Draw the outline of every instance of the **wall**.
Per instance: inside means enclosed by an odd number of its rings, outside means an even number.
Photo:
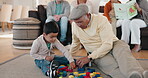
[[[0,4],[13,4],[13,0],[0,0]]]
[[[46,5],[48,2],[52,0],[0,0],[0,4],[6,3],[5,4],[12,4],[12,5],[23,5],[23,6],[29,6],[30,7],[30,9],[36,9],[37,4],[43,4],[43,5]],[[93,4],[96,4],[94,6],[97,7],[103,3],[108,1],[108,0],[89,0],[93,2]],[[73,0],[67,0],[70,4]],[[36,3],[37,1],[39,1],[39,3]],[[98,3],[101,3],[101,4]],[[101,2],[100,2],[101,1]]]
[[[15,6],[16,5],[29,6],[31,10],[32,9],[33,9],[37,8],[35,6],[35,0],[0,0],[0,5],[5,4],[10,4]]]
[[[13,0],[13,5],[17,5],[28,6],[31,8],[29,9],[35,9],[36,8],[35,5],[35,0]]]

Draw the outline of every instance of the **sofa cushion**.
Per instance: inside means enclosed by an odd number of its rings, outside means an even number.
[[[148,36],[148,27],[144,27],[146,28],[140,28],[141,32],[141,36]]]
[[[26,24],[32,25],[37,24],[37,25],[41,23],[40,22],[39,20],[35,18],[30,17],[28,18],[23,18],[17,19],[14,21],[14,25],[18,24],[16,25],[20,24],[18,25],[25,25],[23,24],[27,25]]]
[[[47,17],[46,14],[47,16],[46,9],[45,7],[47,6],[40,5],[39,4],[38,9],[39,18],[42,24],[43,23],[44,24],[47,18]]]
[[[29,12],[29,17],[31,17],[39,19],[38,12],[39,11],[31,10]]]

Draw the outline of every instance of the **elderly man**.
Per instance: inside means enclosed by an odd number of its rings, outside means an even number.
[[[47,17],[46,22],[49,22],[53,20],[57,22],[57,23],[60,27],[60,34],[61,32],[60,36],[60,40],[63,44],[65,42],[66,38],[67,27],[69,14],[70,14],[70,6],[68,2],[63,0],[54,0],[50,2],[49,2],[47,6]]]
[[[103,16],[100,14],[97,15],[91,14],[88,13],[88,8],[86,5],[82,4],[79,5],[73,9],[70,15],[70,18],[72,22],[72,43],[70,51],[72,53],[76,53],[79,48],[81,43],[83,45],[86,50],[89,54],[88,56],[81,58],[76,61],[76,63],[79,67],[83,67],[84,64],[86,64],[92,60],[97,66],[100,69],[105,73],[113,78],[148,78],[148,71],[144,71],[144,70],[132,55],[131,53],[128,45],[122,41],[118,40],[114,34],[113,33],[111,25],[107,19],[107,18]]]

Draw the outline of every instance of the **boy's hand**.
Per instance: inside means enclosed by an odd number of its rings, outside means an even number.
[[[70,65],[70,69],[72,69],[76,68],[76,66],[74,62],[71,62]]]
[[[47,56],[46,55],[45,60],[50,61],[52,61],[54,57],[52,56]]]

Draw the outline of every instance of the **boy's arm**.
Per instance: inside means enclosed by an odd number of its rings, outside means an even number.
[[[55,40],[54,44],[58,50],[62,52],[67,59],[68,59],[70,63],[74,61],[74,60],[70,52],[68,52],[68,50],[60,43],[58,39],[56,39],[56,42]]]
[[[44,59],[45,59],[46,55],[40,55],[38,54],[40,46],[39,44],[41,44],[36,40],[35,40],[32,45],[30,52],[30,55],[34,58],[39,60]]]

